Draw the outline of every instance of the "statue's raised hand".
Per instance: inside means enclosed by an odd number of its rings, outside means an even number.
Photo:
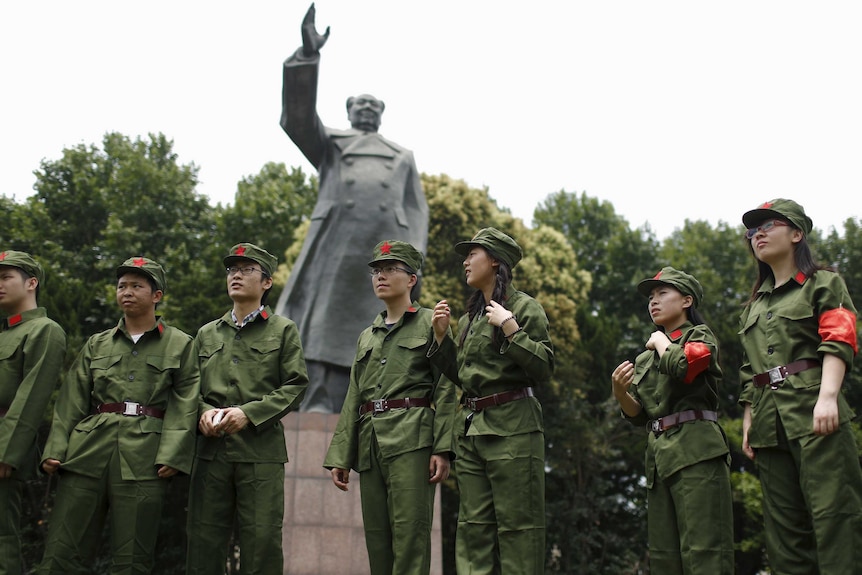
[[[302,48],[303,56],[308,57],[312,57],[318,55],[320,50],[326,42],[330,33],[330,29],[328,25],[323,35],[318,33],[315,26],[315,18],[316,10],[313,2],[307,12],[302,22],[301,31],[303,45]]]

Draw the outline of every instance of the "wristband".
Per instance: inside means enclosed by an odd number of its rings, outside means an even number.
[[[509,316],[509,317],[502,321],[500,325],[498,326],[502,329],[505,324],[509,321],[515,319],[515,315],[513,314]]]

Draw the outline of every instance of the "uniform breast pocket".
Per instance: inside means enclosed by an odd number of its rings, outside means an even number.
[[[18,349],[16,346],[6,345],[8,346],[0,346],[0,381],[11,381],[9,382],[19,381],[21,374],[19,373],[20,367],[19,365],[20,359],[15,356]],[[8,393],[4,390],[0,390],[0,405],[8,405],[11,401],[11,396],[5,403],[2,396]],[[10,390],[13,396],[15,391]]]
[[[111,382],[109,376],[110,371],[121,362],[122,355],[114,355],[112,356],[94,357],[90,363],[90,369],[95,389],[108,389]]]
[[[147,378],[146,383],[152,386],[154,392],[157,388],[166,387],[171,378],[171,373],[179,368],[181,363],[181,358],[178,356],[159,356],[151,355],[146,358],[147,368],[151,376]]]
[[[199,367],[203,370],[215,362],[217,356],[224,346],[224,342],[216,342],[218,343],[205,344],[200,347],[198,351],[198,355]]]
[[[428,339],[425,337],[412,336],[410,337],[403,337],[399,339],[390,359],[392,362],[390,369],[397,370],[398,373],[406,373],[413,374],[423,370],[427,371],[428,362],[425,353],[428,346]]]
[[[255,373],[259,379],[267,376],[267,374],[279,374],[278,363],[280,354],[281,340],[276,338],[259,341],[249,344],[250,358],[253,364]]]

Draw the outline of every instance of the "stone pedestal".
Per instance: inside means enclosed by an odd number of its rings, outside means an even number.
[[[338,414],[305,413],[290,413],[283,420],[290,462],[285,465],[284,561],[285,575],[366,575],[370,573],[365,545],[359,491],[359,474],[352,470],[349,492],[342,492],[335,487],[327,470],[321,466],[338,420]],[[432,542],[433,551],[431,569],[431,575],[442,575],[442,550],[440,522],[440,490],[438,486],[435,502]]]

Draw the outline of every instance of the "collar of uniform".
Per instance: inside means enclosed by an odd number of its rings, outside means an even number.
[[[777,289],[775,286],[775,280],[774,276],[766,277],[758,290],[758,293],[770,293]],[[801,271],[797,271],[795,275],[791,277],[791,281],[792,281],[799,285],[803,285],[807,281],[808,277]],[[781,285],[781,288],[790,283],[790,282]]]
[[[692,325],[689,321],[685,321],[682,325],[675,329],[671,332],[666,334],[674,344],[678,341],[686,331],[692,327]]]
[[[221,323],[229,325],[236,329],[239,329],[233,318],[233,309],[228,309],[217,321]],[[269,305],[265,305],[259,312],[252,312],[254,313],[258,313],[258,317],[262,320],[268,320],[273,314],[273,313]]]
[[[4,330],[12,328],[34,318],[43,317],[47,316],[46,308],[39,307],[32,309],[4,318],[0,327]]]
[[[167,327],[167,325],[161,317],[157,316],[155,325],[145,333],[156,331],[159,337],[163,334]],[[120,318],[117,325],[114,329],[112,335],[113,337],[117,337],[118,335],[122,334],[130,338],[130,334],[126,328],[124,318]]]
[[[232,322],[239,327],[241,327],[253,321],[260,315],[265,321],[268,317],[268,314],[266,313],[265,306],[262,305],[250,313],[240,320],[236,317],[234,308],[230,310],[230,314]]]
[[[402,324],[408,319],[413,317],[418,313],[420,306],[415,300],[410,307],[405,312],[401,319],[392,326],[394,327]],[[385,320],[386,316],[386,311],[384,310],[376,317],[372,325],[373,330],[378,328],[387,329],[387,325]]]

